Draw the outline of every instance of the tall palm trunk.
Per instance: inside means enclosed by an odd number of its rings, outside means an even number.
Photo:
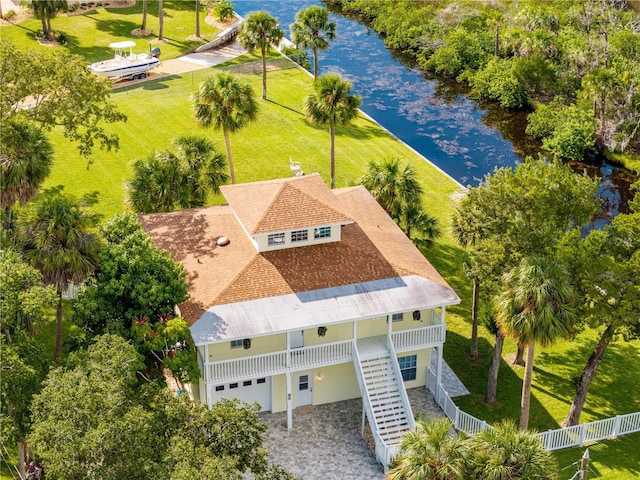
[[[318,76],[318,51],[317,47],[313,47],[314,63],[314,81],[317,80]]]
[[[262,68],[262,98],[264,101],[267,97],[267,81],[266,58],[266,50],[265,46],[261,46]]]
[[[487,391],[485,397],[485,403],[490,404],[494,403],[496,400],[496,396],[499,370],[504,340],[505,337],[502,331],[498,329],[495,336],[495,344],[490,363],[487,387]]]
[[[59,295],[56,313],[56,329],[55,346],[54,361],[56,365],[59,365],[61,356],[62,346],[62,330],[63,320],[62,297],[62,291],[60,291],[58,295]]]
[[[148,0],[143,0],[142,5],[142,19],[141,30],[145,31],[147,28],[147,14]]]
[[[163,0],[158,0],[158,7],[159,27],[158,40],[163,40],[163,25],[164,21],[163,14]]]
[[[473,284],[472,317],[472,333],[471,338],[470,359],[477,359],[479,355],[478,354],[478,313],[479,293],[480,283],[478,279],[474,277]]]
[[[229,135],[227,131],[223,129],[223,134],[224,136],[227,155],[227,156],[230,172],[231,183],[235,185],[235,173],[234,168],[231,151],[230,144]]]
[[[196,37],[200,38],[200,0],[196,0],[195,10],[196,18]]]
[[[525,375],[523,381],[521,405],[521,412],[519,425],[521,430],[526,430],[528,426],[530,407],[531,386],[532,382],[534,358],[535,341],[530,341],[527,347],[527,356],[525,368]]]
[[[588,360],[582,372],[567,419],[563,422],[562,426],[572,426],[578,424],[580,417],[592,379],[595,375],[605,353],[607,348],[613,337],[616,329],[614,325],[610,324],[604,332],[594,350]]]
[[[331,185],[331,189],[335,189],[335,125],[331,124],[329,125],[330,137],[330,167]]]
[[[515,365],[525,365],[524,356],[524,345],[518,341],[517,346],[517,351],[514,360],[512,364]]]

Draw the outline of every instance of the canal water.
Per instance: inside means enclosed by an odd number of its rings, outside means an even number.
[[[429,76],[388,49],[374,31],[356,19],[332,13],[331,20],[337,23],[336,37],[319,56],[319,74],[337,73],[351,81],[353,91],[362,97],[361,109],[383,126],[463,185],[474,186],[496,167],[513,166],[522,161],[526,155],[536,155],[541,145],[525,134],[526,114],[519,112],[510,112],[492,105],[484,105],[468,98],[464,87]],[[632,174],[604,162],[599,162],[595,165],[575,164],[574,168],[602,178],[600,193],[606,207],[594,226],[599,227],[619,211],[625,211],[630,194],[629,186],[636,179]],[[267,11],[277,19],[289,39],[291,26],[298,11],[310,5],[324,5],[318,0],[234,0],[234,7],[242,17],[255,10]]]

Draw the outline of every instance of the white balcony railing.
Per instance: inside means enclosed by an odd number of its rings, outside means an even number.
[[[283,351],[215,362],[205,362],[203,366],[203,376],[206,383],[223,383],[233,380],[241,380],[284,373],[288,370],[292,371],[325,366],[349,362],[353,361],[353,339]],[[406,331],[392,332],[392,337],[394,348],[397,352],[402,352],[422,348],[427,348],[438,345],[444,342],[445,334],[445,324],[440,324]]]

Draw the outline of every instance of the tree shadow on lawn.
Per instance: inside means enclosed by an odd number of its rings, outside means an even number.
[[[640,358],[639,351],[640,341],[635,340],[628,342],[618,342],[609,346],[588,391],[584,411],[598,418],[603,418],[640,411],[640,383],[637,378],[637,374],[640,370]],[[592,336],[580,336],[572,340],[569,348],[551,348],[540,352],[536,370],[543,374],[537,377],[536,383],[549,391],[558,392],[566,392],[569,406],[575,392],[573,380],[578,379],[598,340]],[[545,369],[546,365],[554,369],[554,374]]]
[[[488,405],[484,403],[490,358],[494,345],[481,336],[478,340],[479,360],[469,360],[470,339],[448,330],[444,351],[444,358],[471,393],[465,396],[457,397],[454,402],[464,411],[481,419],[493,424],[503,419],[508,419],[517,422],[519,418],[522,386],[522,380],[516,373],[514,368],[523,368],[510,365],[502,358],[500,366],[498,380],[497,399],[494,404]],[[558,428],[559,424],[536,397],[534,388],[531,397],[529,428],[536,430],[542,430]]]
[[[97,30],[119,36],[126,35],[130,35],[130,32],[135,29],[140,27],[139,23],[117,19],[103,20],[96,18],[97,13],[95,14],[82,14],[81,16],[87,19],[93,20],[95,22]]]

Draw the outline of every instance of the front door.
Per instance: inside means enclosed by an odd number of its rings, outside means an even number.
[[[305,331],[302,330],[298,331],[291,331],[289,335],[290,335],[290,348],[292,349],[304,347],[304,332]]]
[[[312,382],[313,376],[312,372],[305,372],[307,373],[295,374],[295,406],[298,407],[312,404],[312,397],[313,387]]]

